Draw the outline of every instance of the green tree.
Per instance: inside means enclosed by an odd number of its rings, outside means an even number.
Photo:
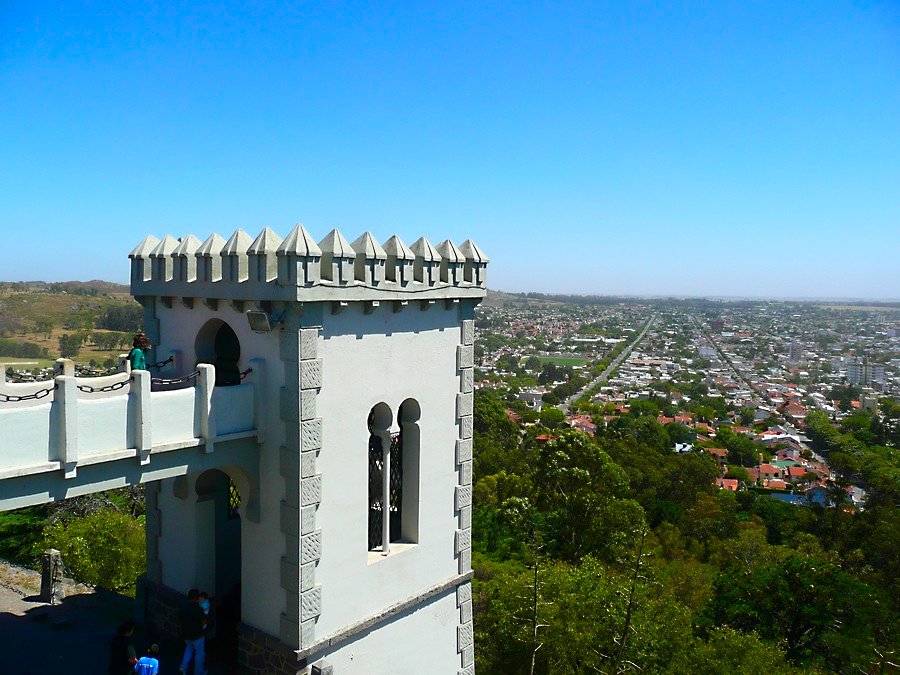
[[[645,415],[655,418],[659,415],[659,406],[652,401],[645,399],[637,399],[639,400],[632,401],[629,406],[629,412],[636,417],[640,417]]]
[[[36,332],[40,333],[45,335],[46,339],[50,339],[52,336],[52,331],[54,327],[54,323],[51,319],[45,318],[41,318],[36,321]]]
[[[776,647],[763,641],[754,633],[742,633],[726,626],[710,629],[707,641],[693,640],[688,648],[676,653],[673,659],[664,672],[676,675],[687,673],[694,675],[720,675],[724,673],[731,675],[788,675],[801,672],[793,667],[786,661],[784,653]]]
[[[528,370],[535,371],[540,371],[542,363],[540,359],[535,356],[531,356],[526,359],[524,363],[524,367]]]
[[[506,466],[509,460],[509,452],[518,445],[518,427],[507,415],[503,403],[494,391],[487,389],[480,389],[475,392],[473,411],[474,449],[474,470],[476,477],[495,473]]]
[[[746,484],[750,482],[750,477],[746,468],[734,465],[728,465],[727,470],[727,477],[730,478],[736,479]]]
[[[755,409],[752,407],[743,407],[740,411],[739,420],[743,426],[752,426],[755,421]]]
[[[539,416],[540,423],[548,428],[552,429],[556,428],[565,423],[565,414],[557,408],[550,406],[544,406],[541,410]]]
[[[77,580],[118,591],[125,591],[133,589],[136,579],[145,570],[145,539],[143,518],[135,519],[128,515],[114,510],[103,510],[86,516],[49,525],[44,531],[44,546],[59,549],[64,562]]]
[[[76,358],[82,346],[82,340],[80,335],[76,334],[63,334],[59,339],[60,354],[64,358]]]
[[[716,580],[710,618],[714,625],[726,625],[745,631],[758,631],[762,637],[782,642],[789,658],[796,663],[804,663],[819,658],[836,665],[841,663],[865,665],[870,655],[872,611],[879,603],[869,588],[832,562],[777,546],[765,557],[758,557],[755,565],[750,569],[731,566],[725,569]],[[762,564],[767,558],[770,564]]]
[[[565,560],[576,560],[587,554],[599,555],[612,560],[621,554],[633,537],[632,533],[643,526],[644,514],[639,504],[628,496],[629,488],[627,474],[587,434],[574,430],[562,430],[556,439],[549,441],[533,459],[535,496],[534,501],[537,508],[546,515],[547,531],[544,536],[549,551]]]

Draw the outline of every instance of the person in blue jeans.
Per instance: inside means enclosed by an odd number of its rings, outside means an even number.
[[[157,657],[159,652],[159,646],[153,643],[148,650],[147,654],[138,660],[134,667],[134,672],[140,675],[158,675],[159,669],[159,662]]]
[[[200,605],[200,593],[198,589],[191,589],[188,594],[188,603],[182,610],[180,617],[182,635],[185,645],[185,650],[179,672],[187,674],[192,657],[194,661],[194,675],[205,675],[204,663],[205,657],[204,630],[206,623],[206,617]]]

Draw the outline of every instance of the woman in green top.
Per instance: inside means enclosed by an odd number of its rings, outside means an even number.
[[[148,338],[142,333],[138,333],[134,336],[133,343],[133,348],[129,354],[129,359],[131,366],[131,370],[147,370],[146,356],[145,352],[151,348],[151,344]]]

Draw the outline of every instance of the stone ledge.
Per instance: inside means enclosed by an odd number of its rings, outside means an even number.
[[[475,574],[471,570],[438,584],[421,593],[390,606],[382,611],[319,640],[309,647],[296,652],[297,660],[306,662],[312,656],[326,648],[338,645],[354,637],[359,634],[379,625],[409,609],[448,590],[455,589],[471,581]]]

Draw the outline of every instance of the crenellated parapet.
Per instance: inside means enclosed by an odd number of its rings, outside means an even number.
[[[397,235],[380,244],[370,232],[365,232],[351,243],[335,228],[317,243],[302,225],[297,224],[284,239],[267,226],[254,238],[242,229],[237,229],[226,239],[214,233],[202,241],[191,234],[177,238],[167,234],[161,239],[148,235],[131,253],[131,291],[136,297],[147,296],[285,302],[418,300],[481,298],[485,295],[487,256],[469,239],[458,245],[447,238],[436,246],[423,236],[408,247]]]

